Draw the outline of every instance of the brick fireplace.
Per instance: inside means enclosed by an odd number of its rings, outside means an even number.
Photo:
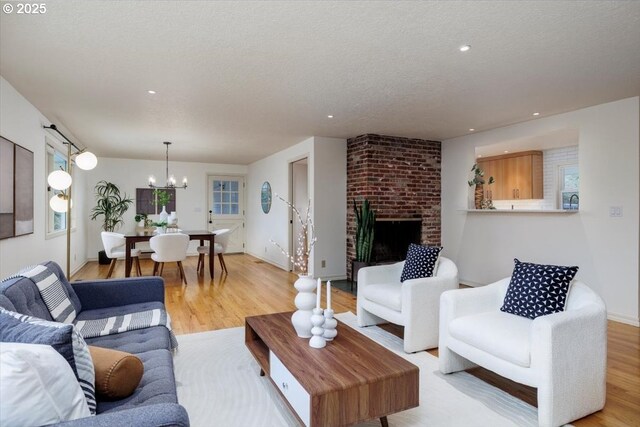
[[[355,235],[355,217],[353,213],[353,198],[359,204],[365,198],[369,199],[378,219],[384,220],[399,219],[421,219],[421,240],[423,244],[439,245],[441,240],[441,142],[371,134],[365,134],[347,140],[347,273],[350,278],[351,262],[355,255],[353,240]]]

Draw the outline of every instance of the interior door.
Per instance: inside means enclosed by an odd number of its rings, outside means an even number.
[[[231,232],[227,249],[227,253],[243,253],[245,244],[244,221],[245,221],[244,198],[244,190],[245,184],[244,177],[234,176],[208,176],[208,202],[209,210],[208,229],[211,231],[229,228]]]

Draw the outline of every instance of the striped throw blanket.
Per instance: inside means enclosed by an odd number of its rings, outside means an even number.
[[[68,324],[74,321],[77,314],[74,307],[71,302],[67,293],[57,275],[50,269],[43,265],[38,265],[27,268],[11,278],[22,277],[29,279],[35,284],[48,310],[55,321]]]
[[[102,336],[116,334],[128,331],[146,328],[154,326],[164,326],[170,331],[171,349],[177,348],[178,343],[172,330],[170,318],[165,309],[155,309],[123,315],[113,316],[105,319],[85,320],[76,320],[77,314],[63,286],[54,271],[43,265],[29,266],[17,274],[3,280],[3,281],[19,277],[23,277],[32,281],[38,289],[42,298],[54,321],[74,325],[84,339]]]
[[[154,326],[166,326],[170,333],[171,348],[176,349],[178,345],[177,340],[171,328],[169,314],[163,309],[153,309],[145,311],[122,315],[114,316],[108,318],[91,320],[78,320],[74,323],[77,329],[85,339],[107,335],[111,335],[133,330],[142,329]]]

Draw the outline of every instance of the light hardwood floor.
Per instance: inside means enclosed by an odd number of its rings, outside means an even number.
[[[189,257],[184,263],[188,284],[181,284],[177,266],[169,264],[165,265],[166,303],[176,335],[242,326],[246,316],[296,310],[293,302],[296,292],[292,285],[297,276],[248,255],[226,255],[225,259],[229,271],[229,275],[222,275],[217,260],[214,279],[209,281],[209,274],[196,274],[197,257]],[[607,398],[605,409],[573,423],[576,427],[590,426],[640,426],[640,329],[635,327],[616,322],[609,322],[608,341]],[[481,368],[476,368],[471,373],[519,398],[536,405],[535,389],[514,383]],[[348,292],[333,288],[332,303],[335,312],[356,311],[356,298]],[[105,278],[109,265],[101,266],[91,261],[73,276],[73,280]],[[154,262],[142,259],[141,266],[144,275],[151,275]],[[124,262],[118,262],[113,277],[124,277]],[[402,334],[401,328],[388,327],[391,332]],[[431,354],[437,355],[437,350],[429,350]]]

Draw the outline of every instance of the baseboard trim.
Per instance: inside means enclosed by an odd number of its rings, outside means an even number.
[[[83,263],[73,270],[71,272],[71,277],[72,277],[82,269],[90,260],[88,259],[86,259]]]
[[[281,265],[272,260],[262,257],[252,252],[248,251],[244,252],[251,256],[269,264],[279,268],[283,270],[288,271],[288,267],[284,266]]]
[[[637,327],[640,327],[640,319],[635,319],[631,317],[617,314],[613,313],[608,313],[607,317],[608,319],[609,320],[618,322],[626,324]]]

